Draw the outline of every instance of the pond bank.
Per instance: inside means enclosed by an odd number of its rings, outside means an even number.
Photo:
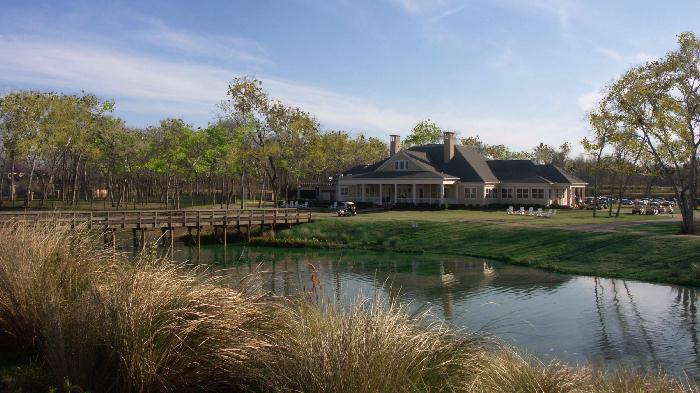
[[[380,251],[447,254],[487,258],[564,273],[631,279],[652,282],[700,286],[700,237],[669,234],[668,223],[649,223],[638,226],[634,232],[575,231],[553,227],[525,227],[483,222],[402,220],[385,221],[356,220],[352,219],[320,219],[315,222],[279,231],[274,238],[252,238],[250,244],[280,247],[308,247],[362,249]]]

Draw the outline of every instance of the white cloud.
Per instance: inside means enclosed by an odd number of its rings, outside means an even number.
[[[608,58],[615,62],[620,63],[625,65],[629,65],[649,62],[657,59],[657,57],[644,52],[633,53],[631,54],[621,52],[617,50],[612,49],[603,47],[599,47],[595,49],[603,55]]]
[[[491,62],[491,65],[496,68],[503,68],[511,64],[513,60],[513,52],[510,47],[506,47],[496,59]]]
[[[452,2],[448,0],[389,0],[389,2],[397,6],[403,11],[410,14],[416,14],[423,13],[427,11],[433,11],[439,9]]]
[[[239,73],[233,69],[227,69],[192,63],[169,61],[153,57],[109,50],[92,46],[21,38],[5,38],[0,44],[0,53],[12,54],[0,60],[0,80],[9,83],[24,83],[49,88],[74,90],[78,88],[105,96],[118,98],[116,109],[145,114],[154,113],[172,116],[198,116],[211,118],[216,104],[225,99],[228,82]],[[322,123],[335,127],[351,127],[359,130],[368,129],[372,130],[405,129],[418,119],[395,110],[383,108],[364,99],[336,93],[317,87],[271,77],[260,76],[273,96],[310,112],[317,116]]]
[[[580,109],[587,112],[593,109],[600,101],[603,97],[603,93],[600,89],[596,89],[585,93],[581,95],[577,98],[577,102]]]
[[[182,52],[182,51],[197,55],[211,56],[222,59],[265,64],[271,63],[263,46],[257,41],[236,36],[224,35],[211,35],[199,34],[188,31],[172,28],[160,19],[136,14],[133,18],[145,24],[145,28],[131,31],[130,35],[137,41],[149,43],[161,47],[165,47]]]

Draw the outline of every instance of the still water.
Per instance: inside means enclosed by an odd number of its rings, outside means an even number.
[[[622,364],[628,367],[649,369],[660,368],[677,375],[686,374],[700,381],[700,345],[698,327],[697,303],[698,294],[695,288],[612,279],[566,275],[464,257],[344,251],[228,247],[225,257],[221,246],[204,246],[201,251],[181,246],[175,258],[212,264],[234,280],[256,272],[255,286],[279,295],[290,295],[312,287],[308,264],[313,264],[320,274],[323,297],[338,302],[351,302],[361,296],[371,296],[375,290],[410,303],[412,308],[428,307],[434,315],[457,327],[488,332],[545,360],[556,358],[571,364],[591,364],[601,367],[612,367]]]

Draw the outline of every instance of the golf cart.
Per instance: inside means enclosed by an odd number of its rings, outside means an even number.
[[[356,215],[356,207],[354,203],[355,202],[341,202],[338,207],[337,212],[338,217],[352,216]]]

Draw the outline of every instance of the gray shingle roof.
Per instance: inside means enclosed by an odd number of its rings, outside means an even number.
[[[545,178],[553,182],[558,183],[586,183],[585,181],[567,172],[561,168],[555,165],[551,164],[545,164],[543,165],[537,165],[537,170],[540,175]]]
[[[458,178],[463,182],[491,182],[542,183],[586,183],[553,164],[538,165],[529,160],[487,160],[478,152],[464,146],[455,146],[455,156],[448,164],[443,161],[444,145],[440,144],[419,145],[399,152],[411,158],[420,169],[416,171],[377,171],[389,158],[385,159],[371,165],[355,167],[345,172],[345,176],[362,179],[407,178]]]

